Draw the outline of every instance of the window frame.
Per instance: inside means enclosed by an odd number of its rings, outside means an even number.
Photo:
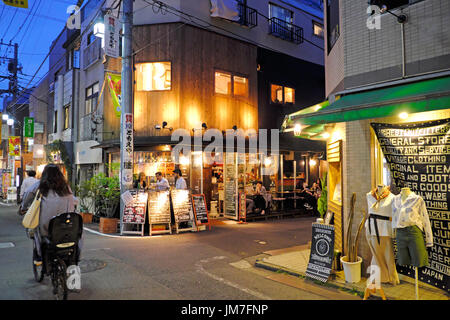
[[[284,21],[283,19],[283,21],[292,25],[293,23],[294,25],[294,11],[280,5],[272,2],[270,2],[268,3],[269,7],[269,19],[273,18],[277,18],[281,20],[280,18],[272,16],[272,14],[271,7],[274,6],[285,10],[290,12],[291,13],[290,22]]]
[[[313,20],[312,21],[312,32],[313,36],[314,36],[320,39],[324,39],[325,32],[324,25],[317,21]],[[321,27],[322,29],[322,34],[321,36],[316,34],[315,33],[315,27],[316,25]]]
[[[224,69],[215,68],[213,74],[213,91],[215,96],[229,97],[233,98],[242,99],[248,99],[250,96],[250,77],[247,75],[240,73],[223,70]],[[221,73],[225,74],[230,75],[231,83],[231,85],[230,94],[225,94],[217,92],[216,91],[216,73]],[[245,96],[241,95],[236,95],[235,92],[234,77],[238,77],[247,79],[247,93]]]
[[[87,115],[93,113],[94,111],[92,108],[92,103],[90,109],[91,109],[89,113],[85,111],[87,111],[86,104],[88,100],[92,100],[95,98],[97,99],[96,104],[97,108],[98,106],[98,98],[100,89],[99,82],[99,81],[96,82],[85,88],[85,106],[84,111],[86,116]],[[95,85],[98,85],[98,91],[94,93],[93,90]],[[91,89],[92,89],[92,92],[89,96],[88,94],[88,90]]]
[[[53,120],[53,132],[54,134],[57,133],[58,125],[57,120],[58,114],[58,110],[54,110],[53,117],[54,117]]]
[[[63,107],[63,130],[66,130],[71,128],[70,117],[70,108],[71,104],[69,103],[64,106]]]
[[[147,93],[154,92],[171,92],[173,89],[173,70],[172,66],[173,66],[172,60],[159,60],[157,61],[147,61],[135,62],[134,65],[134,88],[136,92],[143,92]],[[147,63],[170,63],[170,89],[158,90],[138,90],[138,83],[137,79],[138,75],[137,69],[137,65],[141,64],[145,64]]]
[[[296,102],[296,93],[297,89],[290,86],[284,85],[279,84],[271,82],[269,86],[269,96],[270,104],[275,105],[294,106]],[[279,103],[272,101],[272,86],[277,86],[282,88],[282,101],[283,102]],[[294,90],[293,91],[293,102],[286,102],[286,99],[285,94],[286,88]]]

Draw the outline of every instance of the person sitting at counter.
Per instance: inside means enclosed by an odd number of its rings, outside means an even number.
[[[268,195],[266,190],[261,181],[257,181],[256,188],[256,189],[251,199],[246,199],[247,213],[259,213],[264,216],[268,203]]]
[[[139,174],[138,181],[137,179],[134,183],[134,188],[137,189],[144,189],[144,191],[147,187],[147,184],[145,180],[145,174],[144,172],[140,172]]]
[[[165,191],[170,189],[170,187],[169,183],[167,179],[163,177],[161,172],[157,172],[156,175],[157,182],[156,183],[156,190],[159,191]]]
[[[183,189],[183,190],[187,189],[187,185],[185,180],[182,176],[182,173],[180,169],[176,169],[172,172],[175,174],[175,178],[176,180],[175,185],[176,189]]]

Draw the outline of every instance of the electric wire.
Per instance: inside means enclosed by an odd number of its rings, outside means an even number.
[[[23,27],[27,22],[30,17],[31,16],[36,4],[39,2],[35,1],[34,1],[30,11],[28,13],[25,18],[25,19],[17,30],[16,34],[15,34],[10,40],[11,43],[18,34],[19,34]]]
[[[8,106],[11,110],[18,104],[18,101],[24,94],[29,88],[30,85],[33,79],[34,79],[41,68],[50,55],[51,51],[50,50],[30,80],[24,90],[21,91],[20,96],[16,98],[16,100],[13,104]],[[94,23],[96,18],[94,17],[89,24],[85,29],[80,35],[79,37],[82,38],[82,37],[86,32],[90,30],[90,28]],[[97,11],[96,16],[97,16],[104,4],[105,4],[106,0],[103,0]],[[21,110],[20,106],[11,112],[16,113]],[[65,55],[64,54],[55,64],[58,64],[64,57],[65,59]],[[62,34],[62,31],[54,41],[56,43]],[[50,70],[49,70],[41,77],[43,78],[47,76],[49,74]]]

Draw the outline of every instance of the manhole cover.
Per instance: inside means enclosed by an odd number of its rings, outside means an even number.
[[[15,247],[15,245],[11,242],[7,242],[3,243],[0,243],[0,249],[4,248],[8,248]]]
[[[82,273],[86,273],[95,271],[100,270],[106,267],[106,263],[104,261],[92,259],[88,259],[86,260],[82,260],[79,262],[79,266]]]

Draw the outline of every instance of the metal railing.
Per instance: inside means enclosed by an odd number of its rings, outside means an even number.
[[[240,20],[238,22],[242,25],[251,28],[256,27],[258,23],[258,14],[257,10],[250,7],[249,7],[243,3],[238,2],[238,8]]]
[[[304,41],[303,32],[303,28],[274,17],[269,20],[269,34],[273,35],[280,38],[284,40],[290,41],[299,44]]]

